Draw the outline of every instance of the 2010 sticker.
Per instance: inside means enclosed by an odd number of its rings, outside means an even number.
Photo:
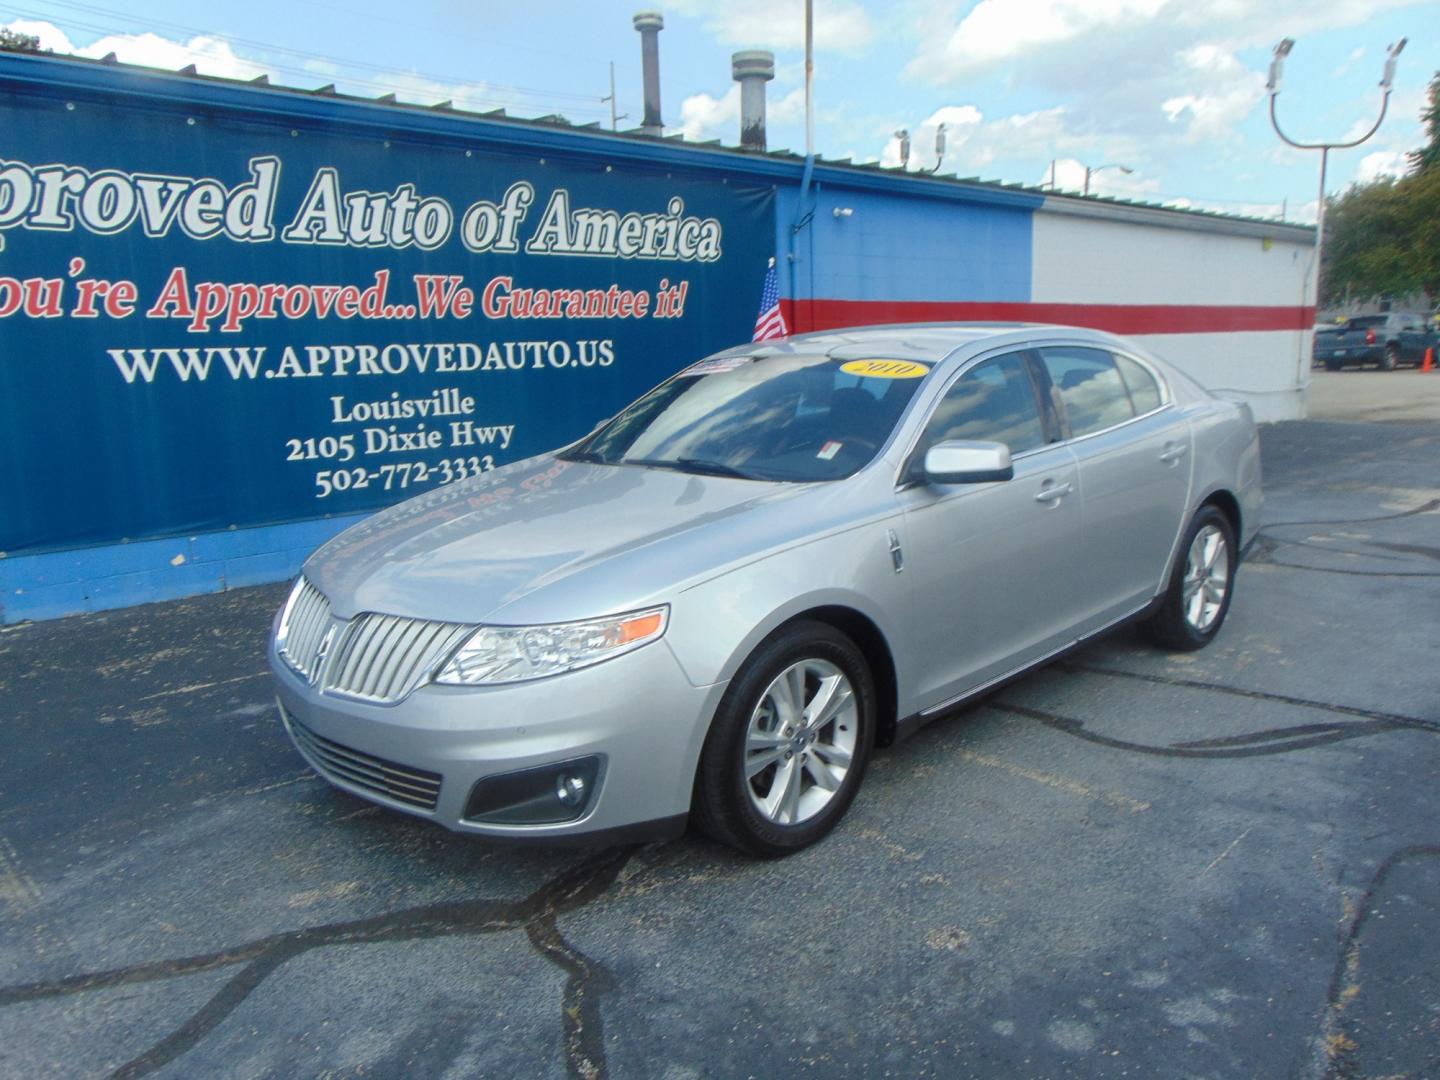
[[[896,379],[920,378],[929,373],[929,366],[915,362],[890,359],[865,359],[849,361],[841,365],[841,372],[862,377]]]

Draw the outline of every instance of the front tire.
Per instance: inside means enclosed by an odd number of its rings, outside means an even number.
[[[1178,651],[1193,651],[1207,646],[1218,633],[1226,617],[1233,593],[1234,578],[1237,565],[1235,531],[1228,518],[1214,505],[1206,505],[1198,511],[1187,530],[1180,549],[1181,555],[1173,571],[1161,606],[1146,624],[1150,635],[1162,647]]]
[[[849,638],[827,624],[805,620],[781,628],[756,649],[724,694],[701,755],[693,803],[693,820],[709,836],[744,853],[766,858],[788,855],[822,839],[843,816],[859,787],[874,740],[876,701],[873,679],[863,654]]]
[[[1398,346],[1394,344],[1389,344],[1386,347],[1379,365],[1381,370],[1386,371],[1395,371],[1399,365],[1400,359],[1400,351]]]

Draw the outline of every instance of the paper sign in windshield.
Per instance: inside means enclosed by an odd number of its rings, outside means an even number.
[[[727,372],[744,366],[752,362],[754,358],[750,356],[738,356],[740,357],[719,358],[703,360],[686,369],[682,374],[690,376],[714,374]]]
[[[840,370],[845,373],[870,378],[904,379],[924,377],[930,369],[926,365],[908,361],[879,359],[850,360],[842,365]]]

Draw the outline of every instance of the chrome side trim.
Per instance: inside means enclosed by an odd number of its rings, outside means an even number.
[[[1138,606],[1134,609],[1099,628],[1073,640],[1034,660],[1029,661],[940,703],[920,711],[918,715],[924,719],[951,708],[970,698],[980,695],[998,684],[1005,682],[1029,670],[1042,666],[1062,654],[1096,637],[1106,633],[1131,619],[1151,606],[1153,599]]]

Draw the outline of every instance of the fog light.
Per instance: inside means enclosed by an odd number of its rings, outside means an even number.
[[[582,806],[586,800],[588,786],[583,776],[567,772],[561,772],[557,779],[556,796],[561,803],[568,807]]]
[[[485,823],[519,825],[554,824],[574,820],[582,816],[592,802],[603,758],[597,755],[484,778],[476,784],[468,798],[464,816],[466,820]]]

